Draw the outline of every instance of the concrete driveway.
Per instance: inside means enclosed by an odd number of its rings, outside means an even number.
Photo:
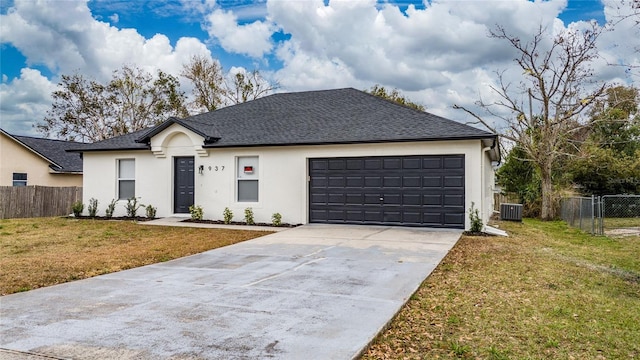
[[[54,358],[91,359],[350,359],[356,357],[389,321],[459,239],[461,231],[437,231],[426,229],[388,227],[323,225],[312,224],[176,260],[22,293],[0,297],[0,359],[40,358],[26,353],[46,355]]]

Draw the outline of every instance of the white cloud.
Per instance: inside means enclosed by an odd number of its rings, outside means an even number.
[[[517,54],[506,41],[492,38],[488,35],[499,24],[511,35],[517,36],[527,43],[542,25],[551,34],[563,33],[568,27],[557,17],[567,6],[567,0],[533,1],[471,1],[437,0],[425,2],[425,8],[417,9],[412,5],[403,13],[393,4],[380,4],[373,0],[331,0],[327,3],[321,0],[298,2],[283,0],[269,0],[267,6],[270,19],[291,38],[277,46],[276,56],[285,65],[275,74],[284,88],[294,90],[347,86],[367,88],[376,83],[392,88],[398,88],[415,101],[426,105],[428,111],[455,119],[469,119],[463,112],[452,110],[451,105],[458,104],[476,109],[474,102],[482,98],[490,102],[498,99],[489,87],[497,85],[495,71],[506,69],[505,80],[516,85],[523,77],[513,61]],[[603,58],[616,58],[613,54],[601,50],[602,58],[592,64],[600,80],[620,80],[620,69],[611,68]],[[614,47],[615,39],[632,39],[631,29],[617,29],[603,37],[604,46]],[[552,43],[550,36],[543,48]],[[573,28],[582,24],[568,24]],[[627,52],[626,59],[634,58]]]
[[[114,15],[109,16],[109,20],[110,19],[112,23],[118,23],[119,21],[119,15],[116,13],[112,14]]]
[[[217,8],[206,17],[206,29],[211,37],[217,40],[222,48],[226,51],[239,54],[244,54],[256,58],[260,58],[266,53],[270,52],[273,47],[271,37],[275,27],[268,21],[262,21],[258,20],[247,24],[239,24],[237,16],[232,12]]]
[[[466,114],[450,109],[453,103],[471,107],[480,97],[491,102],[495,96],[488,87],[496,82],[495,70],[509,69],[506,79],[516,83],[521,77],[521,71],[513,71],[515,52],[506,42],[490,38],[488,32],[500,23],[511,34],[521,37],[525,42],[541,25],[555,34],[584,25],[580,23],[564,24],[557,16],[567,7],[567,0],[532,1],[526,0],[493,0],[477,1],[437,0],[425,1],[422,9],[410,5],[404,13],[393,3],[373,0],[308,0],[302,1],[274,0],[239,6],[207,0],[180,0],[180,13],[192,20],[198,18],[214,43],[229,53],[244,55],[257,64],[278,63],[277,68],[267,68],[262,74],[280,83],[282,91],[292,91],[346,87],[364,89],[376,84],[401,90],[412,99],[427,106],[428,111],[454,119],[464,119]],[[177,76],[182,66],[194,53],[211,57],[211,52],[200,39],[183,37],[174,42],[162,33],[146,39],[135,29],[123,29],[95,19],[84,0],[65,1],[65,11],[60,11],[57,3],[44,0],[17,0],[10,10],[0,17],[0,41],[15,46],[27,59],[27,65],[45,65],[55,76],[76,71],[103,81],[110,78],[113,70],[125,63],[137,65],[152,73],[159,69]],[[630,77],[623,66],[615,67],[611,63],[640,66],[638,28],[632,18],[621,22],[601,36],[599,46],[600,57],[592,64],[597,80],[638,84],[640,73]],[[2,119],[18,119],[19,104],[27,103],[23,118],[28,122],[43,114],[40,107],[53,85],[50,81],[33,94],[40,100],[33,102],[18,96],[24,88],[47,79],[34,70],[24,69],[20,78],[3,80]],[[604,0],[606,18],[612,20],[630,10],[619,6],[619,0]],[[117,7],[131,4],[117,2],[107,13],[114,13],[109,19],[115,24],[124,10]],[[283,32],[287,39],[274,44],[274,32]],[[157,7],[167,10],[176,6],[176,2],[158,3]],[[5,95],[17,101],[13,107],[6,103]],[[189,93],[188,84],[183,81],[184,90]]]
[[[158,34],[146,40],[136,29],[121,29],[94,19],[86,4],[86,0],[65,2],[65,11],[61,11],[58,3],[42,0],[18,0],[6,15],[0,15],[0,40],[2,44],[9,43],[17,48],[27,59],[27,65],[44,65],[56,76],[73,73],[77,71],[89,78],[105,81],[111,78],[113,71],[125,64],[134,64],[152,73],[160,69],[170,74],[177,76],[186,62],[195,54],[199,54],[210,57],[211,53],[203,42],[195,38],[184,37],[179,39],[173,48],[166,35]],[[0,113],[4,125],[21,132],[30,131],[30,124],[42,119],[51,102],[50,94],[54,85],[36,70],[24,68],[21,77],[10,82],[2,84],[2,106]],[[28,99],[24,92],[29,85],[40,83],[39,89],[34,86],[30,88],[37,101]]]
[[[67,74],[77,71],[103,81],[110,78],[113,71],[126,63],[138,65],[154,73],[157,68],[175,75],[179,73],[183,60],[194,54],[211,54],[204,43],[194,38],[180,38],[174,49],[165,35],[158,34],[147,40],[134,29],[120,29],[93,18],[85,0],[81,1],[66,1],[65,11],[60,11],[58,3],[44,0],[18,0],[10,11],[0,17],[0,31],[2,35],[2,43],[10,43],[21,51],[26,58],[29,65],[44,64],[53,72]]]
[[[301,77],[315,78],[332,75],[326,73],[326,66],[317,66],[317,62],[338,65],[339,70],[364,83],[380,83],[407,91],[415,91],[450,86],[450,79],[443,71],[463,71],[504,59],[510,53],[487,37],[488,31],[487,25],[457,16],[448,3],[436,2],[419,11],[412,6],[404,14],[394,5],[384,5],[379,10],[375,1],[334,1],[325,6],[322,1],[306,2],[270,1],[268,5],[270,18],[292,37],[286,44],[280,46],[277,54],[285,66],[279,73],[285,86],[288,80],[299,82]],[[311,65],[305,68],[304,63]]]
[[[51,93],[56,90],[56,85],[52,83],[37,70],[29,69],[21,69],[20,77],[14,79],[10,82],[0,84],[0,98],[2,98],[0,105],[0,111],[1,115],[0,126],[11,133],[20,134],[35,134],[35,128],[33,127],[38,121],[43,119],[51,103]]]

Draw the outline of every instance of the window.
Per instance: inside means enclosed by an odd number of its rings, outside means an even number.
[[[122,200],[131,198],[135,197],[135,159],[119,159],[118,162],[118,199]]]
[[[13,173],[13,186],[27,186],[27,173]]]
[[[258,157],[238,157],[237,162],[237,202],[258,202]]]

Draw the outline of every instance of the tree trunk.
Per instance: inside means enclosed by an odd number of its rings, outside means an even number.
[[[541,170],[541,195],[542,199],[541,210],[541,219],[547,221],[555,219],[555,208],[553,198],[553,193],[552,172],[550,164],[545,164]]]

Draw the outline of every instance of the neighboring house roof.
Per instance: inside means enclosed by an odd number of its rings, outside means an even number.
[[[172,118],[157,126],[149,129],[88,145],[83,151],[149,149],[148,140],[175,122],[205,137],[203,148],[257,146],[368,143],[410,141],[475,139],[496,140],[495,134],[431,114],[410,108],[352,88],[275,94],[252,101],[181,119]]]
[[[66,173],[82,173],[82,158],[79,154],[66,152],[67,150],[74,149],[80,149],[87,144],[83,143],[67,141],[39,138],[26,136],[12,135],[1,129],[0,132],[5,135],[24,146],[29,150],[35,153],[50,163],[49,167],[55,172]]]

